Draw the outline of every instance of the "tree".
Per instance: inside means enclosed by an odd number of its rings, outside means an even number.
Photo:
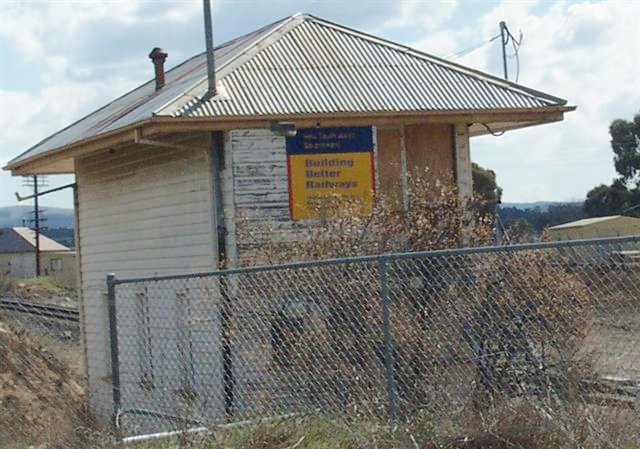
[[[482,212],[487,213],[494,216],[497,205],[501,202],[502,188],[497,185],[495,172],[489,169],[485,169],[476,163],[472,163],[472,176],[474,196],[483,203]]]
[[[640,182],[640,112],[635,115],[633,121],[628,121],[621,119],[614,120],[611,125],[609,131],[612,138],[611,145],[614,152],[614,162],[616,171],[621,175],[622,179],[627,186],[638,188]]]
[[[640,210],[629,211],[629,209],[640,204],[640,112],[638,112],[631,121],[617,119],[612,122],[609,129],[611,137],[611,146],[614,153],[614,166],[620,177],[614,180],[611,185],[599,185],[588,192],[584,205],[584,211],[589,216],[603,216],[627,213],[638,216]]]
[[[617,179],[609,186],[602,184],[588,192],[584,205],[584,209],[586,214],[591,217],[596,217],[620,214],[627,206],[631,194],[621,179]]]
[[[554,226],[573,221],[579,220],[585,218],[585,213],[580,203],[566,203],[562,204],[550,204],[544,215],[546,219],[544,224],[540,230],[541,230],[547,227]]]

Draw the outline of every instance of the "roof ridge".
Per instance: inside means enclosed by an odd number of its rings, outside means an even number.
[[[252,35],[260,35],[260,33],[272,28],[269,32],[256,41],[249,40],[241,51],[237,52],[235,56],[215,69],[216,83],[234,69],[232,66],[242,57],[247,56],[247,60],[267,46],[257,48],[258,44],[270,38],[273,34],[287,25],[294,23],[296,25],[307,19],[310,15],[299,12],[274,22],[250,33],[244,34],[222,45],[226,46]],[[181,94],[169,101],[153,112],[153,115],[165,115],[163,111],[175,104],[181,99],[187,98],[183,104],[176,107],[174,112],[187,105],[190,101],[197,100],[203,101],[204,95],[189,94],[208,81],[206,73],[199,81],[195,82]],[[242,65],[243,60],[239,65]],[[172,113],[166,114],[171,115]]]
[[[291,25],[279,35],[277,40],[270,41],[267,45],[259,46],[254,42],[241,51],[233,58],[220,67],[216,69],[216,78],[220,80],[267,47],[275,43],[282,37],[297,26],[305,22],[312,22],[353,36],[417,58],[421,60],[436,64],[450,70],[490,83],[499,88],[511,90],[530,97],[539,98],[555,103],[560,106],[567,105],[567,100],[536,90],[479,70],[470,68],[396,42],[364,32],[308,13],[299,12],[264,27],[254,32],[256,34],[279,23],[280,24],[257,42],[263,42],[272,37],[274,33],[288,25]],[[184,102],[172,111],[167,111],[167,115],[175,116],[181,109],[192,103],[189,109],[196,107],[196,101],[203,102],[203,96],[192,92],[202,86],[201,91],[205,92],[204,83],[208,80],[204,76],[199,82],[195,83],[180,96],[164,105],[160,110],[165,110],[176,103],[180,98],[185,98]],[[157,115],[164,115],[158,110]]]

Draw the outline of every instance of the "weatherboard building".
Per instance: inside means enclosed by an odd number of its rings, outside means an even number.
[[[564,100],[310,15],[296,14],[215,48],[215,95],[211,95],[206,53],[195,56],[164,72],[166,53],[156,48],[151,54],[156,70],[155,78],[47,138],[8,163],[6,169],[16,175],[75,174],[77,251],[84,355],[90,403],[97,417],[107,424],[113,412],[106,283],[106,274],[115,273],[121,278],[210,271],[222,265],[232,266],[256,243],[243,240],[236,228],[237,218],[248,216],[266,232],[289,233],[317,219],[312,206],[329,193],[355,196],[366,202],[374,201],[374,191],[403,196],[399,187],[411,171],[428,169],[433,178],[453,179],[461,196],[472,195],[470,137],[559,121],[572,109]],[[154,349],[160,358],[169,357],[178,349],[161,335],[153,335]],[[148,408],[161,403],[160,391],[139,391]],[[210,389],[222,382],[220,367],[210,366],[206,372]],[[219,416],[224,404],[208,403],[211,417]],[[221,397],[202,390],[200,397]]]

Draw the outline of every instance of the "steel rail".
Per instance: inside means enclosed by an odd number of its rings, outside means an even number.
[[[28,302],[17,299],[12,299],[2,298],[0,301],[0,309],[15,311],[47,318],[51,318],[68,321],[79,322],[79,313],[78,309],[51,305]]]

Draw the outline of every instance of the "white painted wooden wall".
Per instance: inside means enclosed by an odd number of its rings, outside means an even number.
[[[204,271],[215,269],[212,215],[211,166],[209,154],[203,150],[179,150],[147,147],[104,153],[76,161],[79,206],[78,213],[80,248],[80,263],[84,346],[87,368],[90,403],[101,422],[107,423],[112,410],[110,355],[106,293],[106,277],[109,272],[121,278]],[[157,336],[158,350],[171,335]],[[128,364],[128,360],[122,360],[123,366]]]
[[[224,195],[229,254],[232,260],[259,245],[260,237],[274,231],[278,234],[276,238],[286,241],[293,242],[312,222],[307,220],[298,222],[291,221],[289,216],[286,144],[284,137],[274,135],[269,129],[261,130],[233,130],[227,136],[225,147],[227,166],[227,171],[224,175],[225,183]],[[455,176],[459,193],[462,198],[469,199],[472,195],[471,165],[468,126],[465,124],[455,125],[455,147],[456,171]],[[245,222],[248,220],[257,231],[258,241],[242,241],[238,236],[235,225],[237,221]],[[406,155],[401,155],[403,164],[406,164]]]

